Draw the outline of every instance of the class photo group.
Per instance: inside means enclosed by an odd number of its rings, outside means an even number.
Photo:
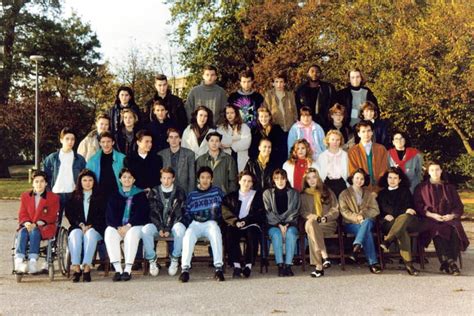
[[[376,97],[366,85],[361,69],[348,69],[347,86],[339,91],[330,83],[323,80],[323,71],[319,65],[308,66],[306,79],[293,91],[289,91],[286,73],[274,73],[271,88],[261,94],[254,89],[255,75],[249,70],[240,73],[240,89],[228,95],[217,83],[218,69],[209,64],[202,69],[202,83],[191,89],[185,102],[172,93],[165,74],[156,75],[154,85],[157,91],[152,99],[140,107],[135,102],[134,91],[124,85],[117,90],[115,104],[96,117],[94,129],[83,139],[78,139],[74,130],[64,126],[59,136],[60,149],[48,155],[42,162],[42,168],[32,173],[32,190],[22,193],[13,253],[14,274],[38,274],[41,242],[58,240],[58,234],[66,217],[68,224],[66,242],[71,280],[75,283],[91,281],[91,272],[97,257],[112,267],[114,282],[131,280],[136,262],[141,261],[150,279],[160,274],[156,244],[165,242],[169,255],[167,273],[184,283],[189,281],[196,242],[204,239],[210,244],[209,252],[216,281],[225,281],[225,267],[230,265],[232,278],[250,278],[262,251],[267,258],[271,248],[278,277],[292,277],[296,254],[309,250],[310,277],[319,278],[336,263],[330,258],[327,236],[343,233],[349,260],[367,263],[368,273],[381,274],[384,266],[379,253],[398,252],[407,274],[415,276],[420,274],[414,253],[417,246],[424,248],[433,242],[441,273],[457,276],[462,273],[457,263],[461,252],[467,249],[469,242],[461,223],[464,207],[454,184],[449,182],[441,164],[436,161],[424,161],[421,152],[410,146],[409,136],[382,117]],[[420,242],[413,242],[414,233]]]

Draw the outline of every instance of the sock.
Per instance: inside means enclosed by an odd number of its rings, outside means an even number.
[[[240,263],[235,262],[233,263],[234,267],[235,268],[241,268],[241,267]]]
[[[29,261],[31,262],[35,262],[38,261],[34,258],[30,258]]]
[[[127,263],[125,267],[124,272],[126,272],[130,274],[131,274],[133,264],[129,264]]]
[[[119,262],[115,262],[114,261],[113,266],[116,272],[119,272],[121,275],[123,272],[122,267],[120,263]]]
[[[247,267],[250,269],[252,269],[252,264],[251,263],[247,263],[246,266]]]

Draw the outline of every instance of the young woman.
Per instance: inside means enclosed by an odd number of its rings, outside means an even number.
[[[249,154],[251,159],[257,159],[259,152],[258,147],[262,138],[266,138],[270,140],[272,144],[272,148],[270,160],[274,162],[277,167],[281,167],[287,159],[287,143],[285,142],[286,138],[285,134],[279,125],[274,125],[272,121],[272,116],[269,110],[264,107],[260,107],[257,111],[257,126],[252,129],[252,136],[251,145],[249,149]]]
[[[418,275],[419,271],[413,266],[411,252],[411,239],[408,233],[422,231],[423,222],[418,218],[414,207],[412,195],[408,187],[408,180],[400,168],[391,167],[380,180],[379,186],[383,188],[379,193],[377,197],[378,205],[379,203],[382,230],[385,236],[384,241],[381,246],[384,251],[388,251],[391,243],[397,240],[401,256],[404,261],[407,272],[411,275]]]
[[[229,261],[233,263],[234,268],[233,277],[239,279],[242,273],[247,279],[250,276],[252,267],[254,265],[258,250],[258,246],[261,235],[261,228],[263,224],[265,214],[261,191],[253,190],[254,177],[249,171],[245,170],[239,173],[239,183],[240,189],[230,193],[224,197],[222,204],[222,214],[223,218],[227,224],[226,231],[228,243]],[[245,238],[246,244],[244,258],[244,268],[242,268],[242,255],[240,243],[241,238]]]
[[[103,239],[105,227],[105,211],[106,203],[98,191],[98,187],[95,173],[85,168],[79,175],[76,187],[71,198],[66,206],[65,214],[70,224],[68,241],[68,245],[71,257],[73,276],[72,282],[79,282],[82,274],[84,282],[90,282],[91,278],[90,271],[93,258],[98,242]]]
[[[439,163],[431,161],[427,163],[427,171],[429,178],[418,186],[415,191],[414,196],[415,210],[421,217],[426,219],[427,233],[422,235],[426,247],[433,240],[438,257],[441,264],[440,271],[455,275],[459,275],[460,271],[456,264],[459,250],[465,251],[470,244],[460,220],[464,211],[464,207],[455,186],[447,182],[443,176],[443,171]]]
[[[121,118],[122,122],[123,122],[115,135],[115,149],[120,152],[124,154],[128,157],[137,150],[136,138],[136,134],[138,131],[138,125],[137,127],[138,120],[138,116],[130,109],[124,109],[121,113]]]
[[[373,125],[373,133],[374,137],[373,141],[384,146],[388,149],[390,146],[390,139],[388,125],[388,121],[380,118],[379,110],[375,104],[369,101],[365,101],[361,106],[360,119],[371,122]],[[355,141],[358,142],[357,136]]]
[[[258,148],[259,149],[259,153],[256,159],[249,159],[246,165],[245,169],[251,172],[255,176],[253,187],[254,189],[262,192],[272,186],[272,177],[273,171],[277,168],[275,163],[270,159],[272,150],[272,144],[270,140],[266,138],[261,138]]]
[[[337,228],[337,219],[339,215],[338,203],[335,195],[322,181],[316,169],[309,168],[304,177],[304,190],[301,196],[300,216],[305,219],[305,230],[308,236],[310,256],[310,264],[315,266],[315,270],[311,274],[312,277],[321,277],[325,274],[323,268],[330,268],[331,262],[329,261],[324,240],[324,234],[331,234],[335,232]]]
[[[372,231],[375,224],[375,219],[379,212],[379,208],[374,194],[365,187],[369,181],[368,176],[363,169],[356,169],[347,180],[351,186],[340,194],[339,199],[340,211],[343,218],[344,228],[345,232],[356,235],[353,244],[353,256],[356,257],[359,252],[363,249],[369,265],[369,271],[376,274],[381,273],[381,268],[378,262],[376,250],[374,243]]]
[[[288,175],[289,182],[292,187],[300,193],[303,189],[303,179],[304,175],[309,167],[316,168],[316,163],[317,162],[313,161],[311,147],[306,139],[298,139],[294,144],[291,149],[290,156],[288,160],[284,163],[283,168]]]
[[[167,132],[169,128],[176,128],[176,124],[169,117],[167,105],[166,105],[164,100],[155,100],[152,107],[153,119],[148,125],[148,130],[151,131],[153,144],[151,152],[154,154],[164,149],[169,147],[169,143],[167,141]]]
[[[346,110],[344,106],[336,102],[329,110],[328,115],[328,121],[329,123],[325,130],[326,133],[331,130],[335,130],[339,131],[342,135],[344,139],[344,144],[342,148],[347,151],[350,148],[355,144],[355,139],[354,134],[347,121],[346,120]]]
[[[195,153],[195,159],[204,154],[208,151],[206,136],[209,133],[215,130],[211,128],[213,124],[213,115],[212,111],[208,108],[204,106],[198,106],[192,114],[190,124],[183,132],[181,145],[183,148],[187,148],[191,150]]]
[[[60,205],[59,196],[46,190],[48,183],[48,178],[45,172],[41,171],[35,171],[32,176],[32,180],[33,190],[22,193],[18,215],[18,220],[19,226],[17,230],[17,236],[14,265],[16,273],[27,273],[34,274],[38,272],[37,261],[39,254],[41,240],[45,240],[53,238],[55,234],[57,225],[56,226],[57,216]],[[28,258],[28,264],[24,260]]]
[[[399,167],[405,174],[410,182],[410,191],[413,193],[416,187],[421,181],[423,176],[423,172],[422,168],[423,164],[423,159],[421,153],[417,149],[410,147],[406,147],[408,139],[406,134],[401,132],[395,132],[392,138],[392,142],[395,147],[388,150],[389,158],[389,162],[390,166],[395,167]]]
[[[237,161],[238,172],[241,172],[244,168],[249,158],[248,150],[251,143],[251,131],[247,124],[244,124],[238,108],[233,105],[227,105],[225,108],[225,114],[217,128],[217,132],[222,135],[221,145],[224,151],[232,156]]]
[[[148,200],[143,190],[139,189],[134,185],[135,179],[133,175],[129,169],[123,168],[119,175],[121,185],[118,193],[115,193],[109,198],[106,213],[106,228],[104,238],[110,261],[116,271],[112,281],[129,281],[131,278],[131,271],[137,251],[138,245],[142,235],[142,227],[150,222],[150,212]],[[121,261],[121,243],[122,239],[124,243],[123,248],[125,260],[125,269],[122,268]]]
[[[122,121],[121,116],[121,112],[126,109],[129,109],[135,113],[140,121],[140,110],[136,103],[134,97],[134,92],[130,87],[120,86],[117,91],[115,101],[113,106],[109,109],[107,114],[110,118],[110,130],[114,136],[119,131]]]
[[[263,194],[263,198],[267,221],[269,228],[268,233],[271,239],[275,255],[275,259],[278,266],[278,276],[294,276],[291,267],[295,251],[298,234],[297,224],[300,205],[300,197],[298,192],[290,187],[288,180],[286,171],[281,169],[276,169],[273,173],[272,177],[273,181],[273,188],[267,189]],[[283,259],[283,242],[285,242],[285,259]]]
[[[340,193],[347,188],[348,166],[348,153],[342,149],[344,143],[343,136],[339,130],[330,130],[325,137],[324,142],[327,148],[318,158],[316,163],[319,174],[323,180],[325,185],[326,185],[339,197]]]

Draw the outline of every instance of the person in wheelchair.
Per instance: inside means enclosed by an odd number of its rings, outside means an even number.
[[[38,273],[37,262],[39,255],[41,240],[46,240],[51,239],[55,236],[56,228],[57,216],[60,204],[59,196],[51,192],[46,191],[48,180],[46,173],[42,171],[35,171],[32,176],[33,190],[22,193],[21,198],[18,218],[19,226],[17,232],[17,239],[15,253],[15,272],[22,274],[28,272],[32,274]],[[28,257],[28,264],[24,261]]]
[[[106,226],[104,237],[105,242],[110,261],[116,271],[113,278],[113,282],[120,281],[129,281],[131,278],[131,272],[137,251],[139,242],[142,237],[142,227],[150,222],[150,210],[148,200],[145,192],[134,185],[135,179],[131,171],[124,167],[119,174],[120,183],[119,192],[114,193],[109,199],[106,211]],[[122,268],[121,261],[121,243],[122,239],[124,244],[125,269]]]
[[[68,235],[68,245],[71,257],[73,276],[72,280],[74,283],[79,282],[81,275],[83,275],[83,282],[91,282],[90,270],[92,262],[98,242],[103,239],[105,227],[105,212],[106,202],[99,192],[95,174],[90,169],[83,169],[79,175],[76,186],[71,198],[66,205],[65,214],[70,224]]]

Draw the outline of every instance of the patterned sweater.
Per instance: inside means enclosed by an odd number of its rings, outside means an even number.
[[[198,189],[189,193],[187,199],[185,217],[187,223],[190,224],[194,220],[200,222],[205,222],[209,220],[219,220],[221,217],[221,205],[224,195],[223,191],[217,187],[212,186],[207,190],[202,190]]]

